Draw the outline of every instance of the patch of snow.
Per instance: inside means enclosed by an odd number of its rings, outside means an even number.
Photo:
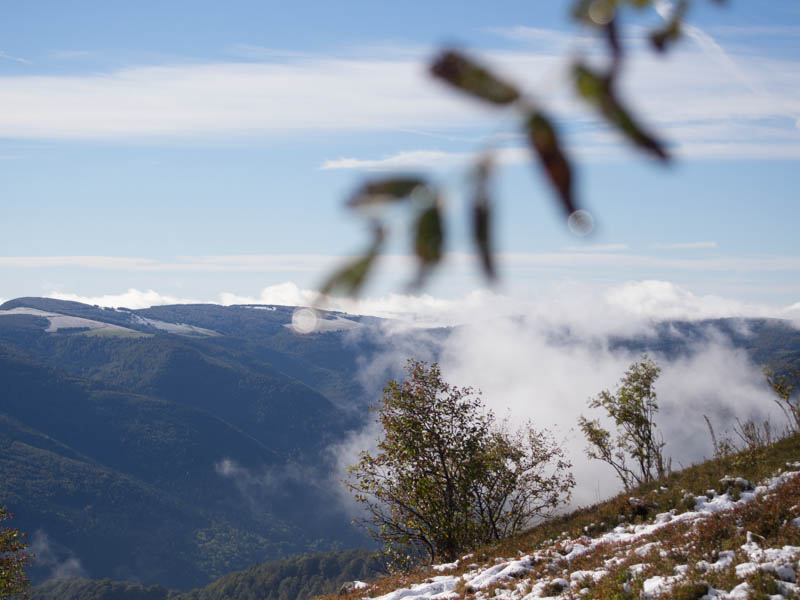
[[[571,587],[576,587],[584,584],[589,580],[596,582],[608,575],[608,571],[604,569],[600,569],[596,570],[577,570],[571,573],[570,576]]]
[[[670,576],[666,577],[662,576],[654,576],[645,580],[643,584],[642,594],[642,598],[649,600],[665,593],[669,591],[681,577],[675,576]]]
[[[641,557],[645,557],[650,551],[661,545],[660,542],[652,542],[645,544],[638,548],[634,550],[635,554]]]
[[[644,563],[637,563],[629,566],[629,570],[632,575],[636,577],[642,574],[646,570],[649,565]]]
[[[456,560],[455,562],[433,565],[432,569],[440,572],[442,571],[454,569],[458,567],[460,561]]]
[[[303,316],[310,320],[309,323],[299,327],[296,319],[293,315],[293,321],[283,326],[302,334],[329,332],[347,330],[362,327],[362,324],[340,316],[329,319],[322,318],[320,314],[310,309],[299,309],[303,311]],[[312,316],[306,317],[307,314]]]
[[[710,563],[704,560],[699,561],[695,567],[702,572],[723,570],[726,569],[732,565],[735,558],[735,553],[732,551],[721,551],[719,554],[719,558],[714,563]]]
[[[44,331],[51,333],[57,332],[62,329],[85,328],[92,330],[103,330],[124,332],[128,332],[132,334],[139,334],[140,332],[124,327],[117,325],[94,320],[66,315],[25,307],[18,307],[8,310],[0,310],[0,316],[17,315],[29,315],[41,317],[47,319],[49,323],[48,327]]]
[[[483,589],[498,582],[523,575],[531,571],[533,566],[530,557],[526,556],[518,560],[514,560],[505,562],[501,562],[473,576],[469,574],[463,578],[475,589]]]
[[[374,600],[398,600],[402,599],[411,600],[444,600],[459,597],[455,590],[460,578],[453,576],[437,576],[426,582],[414,585],[409,588],[395,590],[384,595],[375,598]]]
[[[172,323],[144,317],[137,315],[132,315],[132,319],[136,322],[144,325],[148,325],[157,329],[178,335],[213,336],[218,336],[219,332],[195,326],[182,323]]]

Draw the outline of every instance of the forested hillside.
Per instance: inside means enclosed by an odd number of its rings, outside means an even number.
[[[372,580],[377,574],[377,565],[372,558],[372,552],[365,550],[349,550],[321,554],[301,555],[251,567],[242,571],[231,573],[202,588],[185,593],[167,589],[162,586],[151,586],[107,580],[91,580],[76,578],[49,581],[33,589],[32,600],[224,600],[234,598],[238,600],[303,600],[312,596],[335,592],[346,582],[356,580]]]

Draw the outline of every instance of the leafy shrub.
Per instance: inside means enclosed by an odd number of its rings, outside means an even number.
[[[537,431],[529,424],[512,434],[504,424],[496,424],[492,413],[484,411],[479,394],[468,388],[457,388],[442,380],[438,365],[411,360],[407,365],[408,381],[388,381],[380,406],[375,408],[383,435],[378,444],[376,453],[362,452],[358,464],[350,468],[350,477],[346,484],[366,510],[367,516],[362,522],[374,537],[384,544],[384,552],[392,567],[403,568],[425,554],[434,559],[455,560],[464,550],[517,533],[535,517],[544,516],[567,499],[574,481],[562,451],[546,432]]]
[[[665,443],[656,433],[655,415],[658,411],[657,397],[653,386],[660,373],[660,368],[646,355],[641,360],[631,365],[623,377],[615,393],[605,390],[589,402],[589,408],[603,408],[614,422],[617,432],[616,439],[612,438],[612,433],[602,427],[598,419],[590,420],[580,416],[579,425],[589,443],[586,454],[591,458],[601,460],[612,466],[627,490],[662,478],[669,474],[670,462],[664,458],[662,451]]]

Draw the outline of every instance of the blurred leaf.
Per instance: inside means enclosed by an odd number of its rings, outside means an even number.
[[[611,19],[604,28],[606,38],[611,56],[611,66],[609,72],[609,77],[613,79],[618,73],[622,63],[623,55],[623,49],[619,37],[616,23],[616,19]]]
[[[680,37],[681,31],[681,23],[688,7],[688,0],[681,0],[676,7],[675,6],[669,19],[662,28],[652,32],[649,37],[651,43],[656,50],[662,53],[666,51],[668,44],[675,42]]]
[[[417,187],[425,185],[425,181],[417,177],[394,177],[365,183],[351,198],[348,202],[348,206],[352,208],[375,204],[397,201],[408,197]]]
[[[492,165],[490,158],[484,157],[479,161],[474,173],[473,226],[473,239],[478,251],[484,273],[487,279],[492,280],[496,279],[496,274],[491,247],[490,235],[491,231],[491,205],[488,188]]]
[[[332,274],[320,288],[320,296],[326,296],[336,291],[342,291],[347,295],[353,297],[357,296],[363,286],[383,243],[385,235],[382,226],[376,225],[374,229],[374,239],[372,244],[365,254],[340,268]]]
[[[571,165],[562,149],[554,128],[549,119],[540,111],[534,111],[529,116],[525,124],[527,136],[532,148],[536,152],[548,178],[557,192],[565,211],[569,215],[577,210],[573,197]]]
[[[421,284],[428,272],[441,260],[442,254],[444,235],[440,210],[437,202],[420,212],[415,224],[415,252],[420,261],[420,266],[417,285]]]
[[[608,77],[600,76],[583,63],[578,62],[573,67],[577,91],[586,100],[597,108],[609,123],[613,125],[633,143],[644,150],[663,160],[668,160],[668,155],[662,143],[645,131],[633,118],[630,113],[619,101],[613,91],[611,81]]]
[[[486,68],[477,64],[459,52],[450,50],[444,52],[432,63],[430,70],[432,74],[453,86],[471,95],[491,103],[500,105],[512,103],[518,99],[520,95],[516,88],[498,78]]]

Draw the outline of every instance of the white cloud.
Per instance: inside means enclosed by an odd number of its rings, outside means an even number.
[[[202,301],[187,299],[169,295],[164,295],[152,290],[142,291],[135,289],[130,289],[120,294],[107,294],[99,296],[82,296],[77,294],[57,292],[50,292],[46,297],[62,300],[78,302],[105,307],[139,309],[158,305],[181,304],[190,304],[201,303]]]
[[[573,463],[578,485],[573,503],[586,506],[615,492],[621,487],[610,468],[584,456],[585,441],[576,428],[578,415],[603,416],[587,407],[587,401],[604,389],[613,389],[626,369],[639,356],[622,350],[611,351],[602,343],[559,344],[538,324],[517,318],[476,324],[459,330],[446,344],[441,362],[443,374],[449,382],[481,388],[485,404],[500,417],[507,417],[516,425],[530,418],[535,426],[553,429],[563,443]],[[760,421],[766,418],[779,419],[758,367],[749,362],[744,353],[711,340],[694,347],[692,357],[673,361],[661,356],[655,356],[664,371],[656,386],[661,410],[656,419],[667,445],[664,451],[675,459],[675,466],[688,465],[712,454],[711,444],[702,415],[708,414],[719,432],[733,427],[735,417]],[[580,334],[580,324],[567,320],[560,325]]]
[[[456,298],[444,299],[425,294],[421,295],[390,294],[359,299],[330,297],[324,304],[324,309],[400,320],[416,326],[459,325],[480,322],[511,315],[524,315],[527,319],[555,329],[559,324],[568,322],[590,336],[648,331],[653,322],[666,319],[687,320],[734,317],[794,318],[800,315],[800,303],[787,307],[781,307],[746,303],[713,295],[698,295],[671,282],[651,280],[633,281],[601,289],[573,282],[550,286],[536,296],[523,298],[502,294],[481,288]],[[227,293],[220,294],[220,304],[271,304],[291,306],[311,306],[319,298],[314,290],[304,289],[291,281],[264,288],[258,296],[243,296]]]
[[[40,529],[33,534],[28,550],[34,555],[33,564],[38,568],[47,570],[46,579],[56,579],[76,577],[86,577],[87,573],[83,567],[79,558],[67,547],[51,538],[44,530]]]
[[[486,116],[473,105],[457,107],[424,73],[423,66],[414,60],[383,60],[325,59],[320,57],[279,63],[241,63],[181,64],[133,67],[102,75],[0,77],[0,136],[16,138],[139,138],[157,136],[261,135],[277,132],[325,129],[354,130],[452,125],[455,113],[463,120]]]
[[[613,288],[606,293],[605,299],[609,306],[619,308],[628,315],[644,317],[650,319],[700,319],[724,317],[771,316],[778,316],[781,312],[762,306],[752,305],[712,295],[698,296],[669,282],[664,281],[646,280],[647,281],[630,282]]]
[[[645,338],[654,334],[654,322],[663,319],[696,319],[738,316],[783,316],[799,307],[780,308],[749,305],[714,296],[695,294],[666,281],[640,281],[597,291],[580,284],[562,284],[535,298],[512,299],[486,290],[443,303],[400,297],[368,300],[360,309],[384,314],[414,307],[420,320],[462,323],[446,340],[412,337],[387,330],[388,340],[371,356],[365,357],[362,372],[366,389],[378,389],[387,378],[401,376],[407,357],[429,360],[437,356],[446,381],[482,390],[484,403],[500,418],[508,417],[512,425],[531,419],[536,427],[549,427],[563,443],[573,463],[578,485],[573,504],[588,505],[621,488],[610,468],[585,458],[585,442],[576,427],[578,415],[602,416],[587,408],[587,401],[604,389],[613,389],[630,363],[637,359],[639,354],[609,347],[608,335]],[[667,443],[666,452],[674,458],[676,468],[699,460],[713,452],[703,416],[709,415],[719,436],[732,429],[736,419],[781,422],[758,366],[752,363],[744,352],[728,347],[713,327],[706,329],[706,340],[687,345],[691,353],[677,358],[655,356],[663,370],[656,387],[661,410],[656,419]],[[373,447],[377,432],[372,425],[333,450],[341,466],[353,463],[358,450]]]

